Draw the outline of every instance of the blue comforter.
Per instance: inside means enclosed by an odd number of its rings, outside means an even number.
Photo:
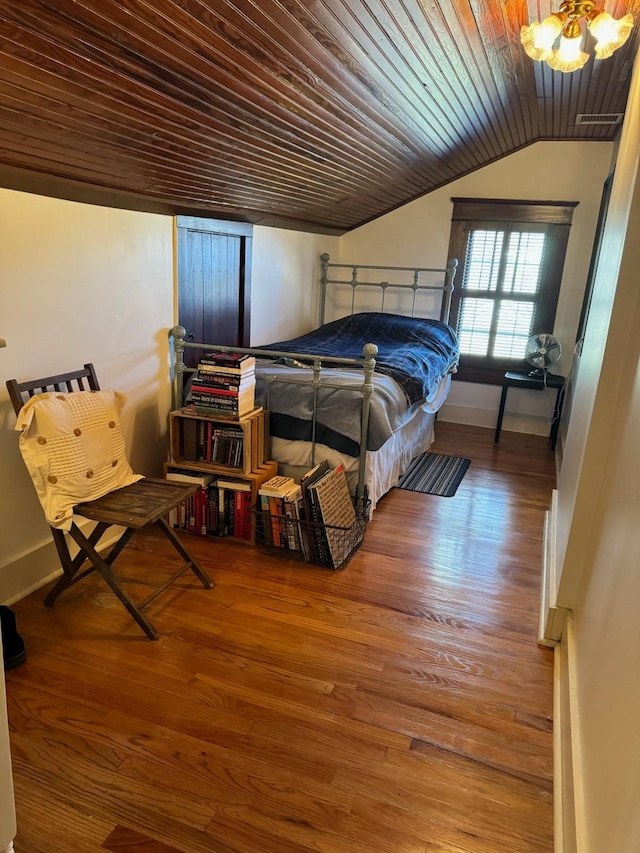
[[[430,406],[441,380],[458,361],[458,347],[455,332],[448,326],[437,321],[376,313],[362,313],[326,324],[318,330],[294,339],[265,345],[263,349],[322,356],[325,381],[342,385],[358,386],[362,372],[354,367],[332,369],[331,358],[360,358],[365,343],[375,343],[379,349],[373,383],[368,439],[368,450],[378,450],[412,413],[413,407],[428,399]],[[313,410],[317,408],[316,441],[350,456],[359,454],[362,396],[359,391],[322,387],[315,398],[312,386],[282,382],[271,383],[268,400],[265,378],[270,375],[301,381],[309,374],[310,364],[292,363],[291,359],[267,360],[256,364],[256,403],[269,408],[271,435],[284,439],[311,441]]]
[[[332,357],[359,358],[366,343],[374,343],[379,347],[376,359],[376,371],[389,375],[401,386],[411,404],[427,397],[429,392],[457,361],[459,352],[456,333],[451,327],[437,320],[407,317],[373,312],[366,312],[352,315],[326,324],[312,332],[288,341],[282,341],[268,345],[265,349],[280,350],[324,356],[323,361],[329,363]]]

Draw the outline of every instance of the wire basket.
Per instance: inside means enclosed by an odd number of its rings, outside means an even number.
[[[362,543],[369,518],[371,502],[359,500],[353,504],[356,511],[356,521],[349,527],[339,527],[315,521],[308,521],[270,513],[255,505],[251,510],[254,528],[255,546],[258,550],[280,558],[299,561],[336,570],[344,567]]]

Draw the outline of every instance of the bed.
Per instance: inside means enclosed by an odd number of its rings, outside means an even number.
[[[459,354],[456,334],[447,323],[457,261],[444,268],[373,267],[368,265],[334,264],[327,254],[321,255],[321,299],[318,329],[299,337],[254,348],[219,347],[214,343],[186,341],[183,327],[171,329],[175,408],[189,402],[189,369],[184,364],[183,349],[193,347],[245,352],[256,356],[256,403],[270,412],[270,458],[277,460],[279,472],[296,478],[325,458],[333,465],[344,464],[353,494],[371,504],[371,510],[396,483],[412,459],[431,445],[436,414],[446,399]]]

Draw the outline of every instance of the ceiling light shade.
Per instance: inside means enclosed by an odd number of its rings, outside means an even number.
[[[597,59],[603,59],[608,57],[628,39],[633,26],[633,18],[630,13],[618,20],[614,19],[611,15],[605,12],[601,12],[596,14],[588,23],[589,30],[596,40],[595,51]]]
[[[544,19],[542,23],[536,22],[521,28],[521,41],[527,54],[532,58],[539,61],[547,59],[551,52],[554,43],[562,31],[564,16],[556,13]]]
[[[595,9],[595,0],[563,0],[560,6],[560,11],[552,14],[541,22],[535,22],[521,28],[521,42],[527,55],[537,61],[545,61],[552,69],[564,72],[571,72],[583,67],[590,56],[582,50],[582,36],[581,19],[585,19],[589,32],[594,38],[596,42],[594,50],[597,59],[603,59],[609,56],[627,40],[633,26],[632,14],[627,14],[618,21],[607,13]]]
[[[581,50],[581,37],[568,38],[563,35],[560,40],[560,46],[558,50],[553,50],[547,59],[547,63],[552,69],[564,72],[571,72],[583,67],[589,58],[589,55]]]

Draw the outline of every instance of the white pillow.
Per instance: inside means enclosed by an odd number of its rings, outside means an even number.
[[[19,412],[16,428],[21,431],[19,446],[49,524],[66,531],[71,528],[74,506],[80,502],[93,500],[143,478],[133,472],[126,457],[125,444],[119,416],[126,400],[124,395],[111,389],[101,391],[84,391],[69,393],[49,392],[32,396]]]

